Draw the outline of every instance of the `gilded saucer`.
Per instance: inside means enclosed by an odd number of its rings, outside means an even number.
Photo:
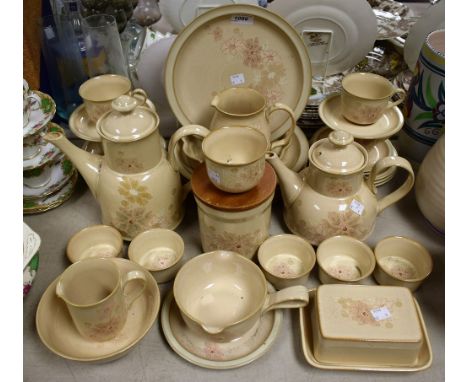
[[[333,94],[326,98],[319,106],[319,115],[323,122],[329,127],[334,130],[342,130],[346,131],[354,136],[354,138],[363,139],[382,139],[387,138],[399,132],[403,125],[404,118],[402,113],[399,108],[395,106],[385,111],[381,118],[378,119],[375,123],[368,125],[358,125],[350,122],[342,116],[341,107],[341,99],[340,94]]]
[[[162,328],[167,341],[173,350],[180,356],[191,363],[204,368],[215,369],[231,369],[240,367],[249,364],[262,356],[270,349],[279,333],[281,326],[283,314],[280,309],[268,312],[263,315],[255,332],[250,336],[242,337],[236,341],[224,343],[214,342],[189,330],[182,318],[171,291],[166,298],[162,307],[161,318]]]
[[[160,306],[160,293],[156,282],[149,272],[137,264],[126,259],[115,258],[111,260],[115,262],[123,273],[135,270],[143,271],[147,279],[147,286],[142,296],[138,297],[129,309],[126,324],[117,337],[105,342],[97,342],[86,339],[80,335],[75,327],[64,302],[56,296],[55,289],[59,276],[52,282],[42,296],[37,309],[36,318],[36,326],[39,337],[45,346],[54,353],[66,359],[84,362],[97,362],[110,361],[121,357],[134,347],[147,333],[154,325]],[[130,284],[127,288],[133,288]]]

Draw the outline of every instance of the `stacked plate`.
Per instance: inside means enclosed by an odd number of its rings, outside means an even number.
[[[28,104],[29,111],[23,125],[23,214],[29,214],[43,212],[60,205],[66,201],[72,194],[77,177],[77,173],[71,162],[58,148],[44,140],[43,136],[46,132],[62,130],[61,127],[51,121],[56,111],[55,103],[50,96],[39,91],[33,90],[28,92],[34,97],[35,101]]]

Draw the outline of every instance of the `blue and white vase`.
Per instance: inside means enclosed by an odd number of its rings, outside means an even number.
[[[437,30],[429,33],[421,50],[415,71],[416,71],[410,86],[407,99],[404,108],[405,124],[399,136],[399,152],[404,155],[418,162],[422,161],[427,152],[443,133],[445,122],[445,30]]]

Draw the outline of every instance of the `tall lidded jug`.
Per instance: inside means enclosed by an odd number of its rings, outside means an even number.
[[[101,209],[102,223],[116,227],[120,231],[125,240],[130,240],[144,230],[157,227],[175,229],[183,217],[183,201],[187,191],[181,185],[180,176],[167,161],[158,130],[159,116],[147,107],[139,106],[139,101],[134,97],[123,95],[112,101],[112,109],[100,117],[97,123],[97,130],[102,139],[104,154],[103,156],[88,153],[78,148],[68,141],[62,133],[50,132],[44,138],[59,147],[74,163],[99,203]]]

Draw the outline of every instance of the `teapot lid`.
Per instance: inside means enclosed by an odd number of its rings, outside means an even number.
[[[309,153],[309,159],[314,166],[328,173],[339,174],[351,174],[364,169],[368,161],[368,154],[364,147],[354,141],[353,135],[345,131],[337,130],[331,132],[328,137],[318,141],[311,146]]]
[[[139,101],[134,97],[126,95],[122,95],[111,102],[112,110],[104,114],[97,122],[97,132],[105,139],[115,142],[130,142],[139,140],[149,135],[156,130],[159,123],[159,117],[153,111],[146,107],[139,106]]]

